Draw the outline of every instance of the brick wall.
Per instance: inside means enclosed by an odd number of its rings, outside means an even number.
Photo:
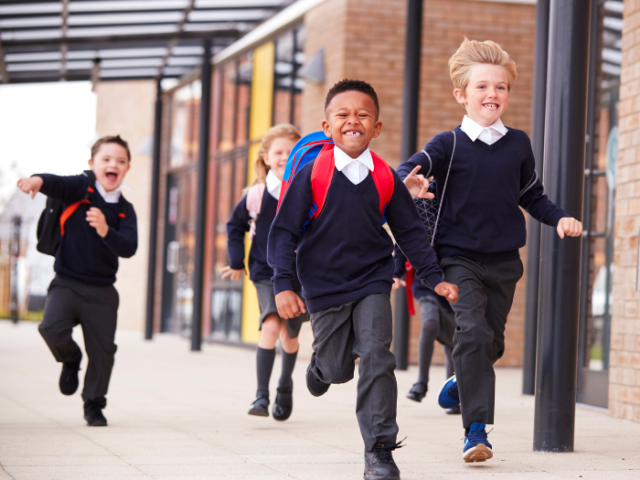
[[[640,295],[636,290],[638,231],[640,227],[640,1],[625,0],[624,5],[622,77],[620,93],[619,124],[620,131],[616,199],[612,319],[611,334],[609,409],[617,417],[640,421],[640,323],[639,319]]]
[[[120,304],[118,314],[118,328],[128,330],[143,332],[146,312],[146,276],[148,260],[150,204],[151,174],[151,155],[139,152],[142,145],[151,148],[156,90],[155,81],[128,81],[124,82],[100,82],[97,86],[97,111],[96,132],[100,136],[120,134],[129,144],[132,157],[131,168],[124,182],[131,190],[124,190],[123,195],[135,206],[138,225],[138,248],[136,254],[130,259],[121,259],[116,284],[120,297]]]
[[[406,0],[328,0],[306,15],[305,22],[307,33],[305,52],[309,59],[319,48],[324,48],[327,81],[321,86],[306,85],[303,95],[303,133],[318,130],[323,119],[323,101],[327,90],[341,78],[354,78],[369,81],[379,94],[383,129],[380,137],[372,142],[372,148],[395,167],[400,161],[400,151],[406,9]],[[464,112],[453,98],[447,63],[465,36],[477,40],[491,39],[500,43],[517,62],[519,76],[512,91],[509,109],[504,118],[505,125],[529,131],[535,27],[535,5],[494,2],[432,0],[425,2],[422,50],[422,84],[420,96],[419,148],[436,134],[453,128],[460,123]],[[524,279],[519,284],[507,328],[507,349],[501,365],[520,365],[522,360],[524,301]],[[417,362],[417,345],[420,328],[419,315],[414,315],[411,325],[410,361]],[[438,345],[435,355],[435,363],[443,363],[443,350]],[[326,20],[330,13],[331,23]]]

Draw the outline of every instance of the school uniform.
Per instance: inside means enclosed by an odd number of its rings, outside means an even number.
[[[72,328],[78,325],[82,326],[86,350],[89,360],[82,395],[85,402],[92,402],[101,407],[105,406],[108,387],[117,347],[114,343],[119,297],[114,285],[118,268],[118,257],[129,258],[137,251],[137,220],[134,208],[130,203],[125,212],[121,212],[120,199],[120,189],[107,193],[97,181],[96,189],[91,198],[91,205],[81,204],[65,223],[65,231],[55,256],[54,268],[56,275],[49,288],[45,304],[43,320],[38,329],[57,361],[66,364],[78,364],[82,356],[80,348],[72,339]],[[37,174],[44,181],[40,191],[47,196],[63,201],[64,208],[84,198],[88,184],[87,175],[63,176]],[[86,220],[87,211],[92,207],[100,208],[110,229],[103,239]]]
[[[271,228],[268,244],[268,261],[274,271],[273,283],[276,294],[293,288],[293,280],[297,275],[302,285],[302,292],[311,314],[311,324],[314,336],[313,351],[309,370],[322,384],[345,383],[354,377],[354,359],[360,358],[356,414],[366,450],[371,451],[377,446],[395,444],[398,428],[396,421],[397,387],[394,371],[396,366],[395,357],[390,351],[392,336],[392,318],[389,298],[393,281],[393,241],[382,226],[378,192],[370,172],[375,167],[369,149],[355,160],[334,147],[335,169],[322,212],[302,230],[312,202],[311,175],[314,161],[304,166],[293,178]],[[442,274],[433,251],[424,240],[424,229],[409,193],[397,174],[393,172],[394,190],[384,214],[396,240],[417,269],[417,277],[433,287],[442,282]]]
[[[282,181],[270,170],[267,175],[265,191],[263,195],[259,214],[255,220],[254,235],[249,253],[248,263],[249,277],[256,288],[261,312],[260,321],[260,330],[263,321],[269,314],[278,313],[276,305],[272,280],[273,272],[267,261],[267,242],[271,225],[276,214]],[[247,195],[245,195],[235,207],[227,224],[229,264],[232,269],[241,270],[245,268],[245,233],[251,230],[251,223],[252,219],[247,208]],[[301,328],[302,323],[309,320],[309,314],[305,313],[293,319],[286,319],[287,330],[291,338],[296,338]],[[300,292],[301,288],[299,281],[295,278],[291,281],[295,292]]]
[[[435,177],[438,187],[436,195],[440,200],[451,157],[454,133],[457,140],[435,244],[446,280],[459,287],[459,301],[452,306],[455,313],[456,329],[453,354],[464,425],[468,429],[473,423],[494,424],[495,376],[493,365],[504,353],[504,333],[507,317],[512,305],[516,284],[524,272],[519,252],[526,242],[526,222],[521,207],[538,221],[556,227],[560,219],[569,216],[546,197],[542,183],[535,170],[535,161],[529,138],[525,132],[505,127],[500,120],[489,127],[482,127],[465,115],[462,125],[451,132],[440,133],[424,149],[399,166],[398,173],[403,179],[418,165],[422,175]]]

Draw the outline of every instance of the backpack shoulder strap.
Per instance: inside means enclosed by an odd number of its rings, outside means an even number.
[[[59,220],[61,236],[65,234],[65,224],[68,219],[77,209],[82,203],[91,204],[91,198],[95,190],[95,184],[96,180],[95,173],[91,170],[87,170],[83,172],[87,177],[88,181],[87,188],[83,200],[78,201],[68,206],[62,213]],[[120,215],[123,216],[122,212]]]
[[[260,213],[263,199],[266,187],[265,183],[258,182],[250,187],[247,192],[246,199],[246,208],[249,214],[250,236],[251,241],[254,238],[256,229],[256,225],[255,223]]]
[[[131,203],[127,201],[123,195],[121,194],[118,201],[119,209],[119,217],[121,218],[125,218],[128,211],[131,206]]]
[[[83,173],[86,175],[88,180],[87,191],[85,195],[85,200],[90,200],[92,195],[95,191],[96,178],[95,173],[91,170],[85,170]]]
[[[379,195],[379,206],[381,217],[383,217],[387,206],[390,201],[394,191],[395,183],[394,177],[390,167],[383,159],[373,152],[371,152],[374,165],[374,169],[371,173]]]
[[[434,226],[433,233],[430,243],[433,246],[435,242],[441,211],[448,183],[449,176],[455,152],[457,141],[457,137],[454,129],[452,132],[453,136],[453,144],[451,152],[450,161],[448,168],[442,193],[439,202],[437,214]]]
[[[335,164],[333,148],[333,144],[326,144],[318,155],[313,166],[311,175],[312,203],[307,220],[303,226],[303,229],[313,218],[317,218],[321,212],[325,203],[329,187],[331,183],[335,168]]]

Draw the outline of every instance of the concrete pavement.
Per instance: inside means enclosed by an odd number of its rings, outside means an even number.
[[[201,353],[189,353],[187,340],[159,334],[152,342],[143,342],[141,334],[118,332],[116,363],[105,414],[110,426],[106,428],[86,428],[79,393],[66,398],[57,391],[59,368],[39,335],[35,324],[0,321],[0,480],[152,479],[165,480],[235,479],[262,480],[362,479],[362,444],[355,417],[355,381],[331,388],[323,398],[312,398],[304,386],[305,361],[299,362],[294,373],[295,391],[293,416],[286,422],[248,416],[246,412],[255,392],[254,350],[205,344]],[[615,419],[601,411],[578,407],[575,454],[532,454],[533,398],[520,395],[522,374],[516,369],[499,369],[496,425],[489,437],[494,446],[495,458],[483,464],[466,465],[461,459],[463,432],[459,417],[446,416],[435,403],[435,392],[444,378],[444,369],[437,367],[432,370],[432,391],[420,405],[403,398],[416,377],[416,369],[397,373],[400,392],[399,411],[400,438],[407,436],[406,447],[394,452],[404,480],[431,479],[455,480],[460,479],[640,479],[640,424]],[[273,401],[280,362],[278,357],[272,382]],[[76,330],[75,339],[81,340],[81,332]]]

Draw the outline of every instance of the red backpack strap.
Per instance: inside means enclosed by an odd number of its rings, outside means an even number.
[[[371,152],[374,166],[374,170],[371,173],[379,195],[379,206],[381,214],[383,218],[387,206],[390,201],[394,191],[395,181],[390,167],[383,159],[373,152]]]
[[[84,199],[74,203],[70,205],[65,209],[61,215],[59,220],[60,226],[60,231],[61,235],[64,235],[64,226],[67,220],[77,209],[81,204],[85,203],[90,204],[90,201]]]
[[[413,268],[408,260],[407,260],[405,264],[405,285],[406,295],[407,299],[408,311],[410,315],[415,315],[415,310],[413,296],[412,286],[414,279],[414,272]]]
[[[335,164],[333,148],[333,144],[326,144],[318,155],[313,166],[311,176],[312,198],[312,203],[307,220],[303,226],[303,228],[314,218],[318,217],[323,208],[335,169]]]

